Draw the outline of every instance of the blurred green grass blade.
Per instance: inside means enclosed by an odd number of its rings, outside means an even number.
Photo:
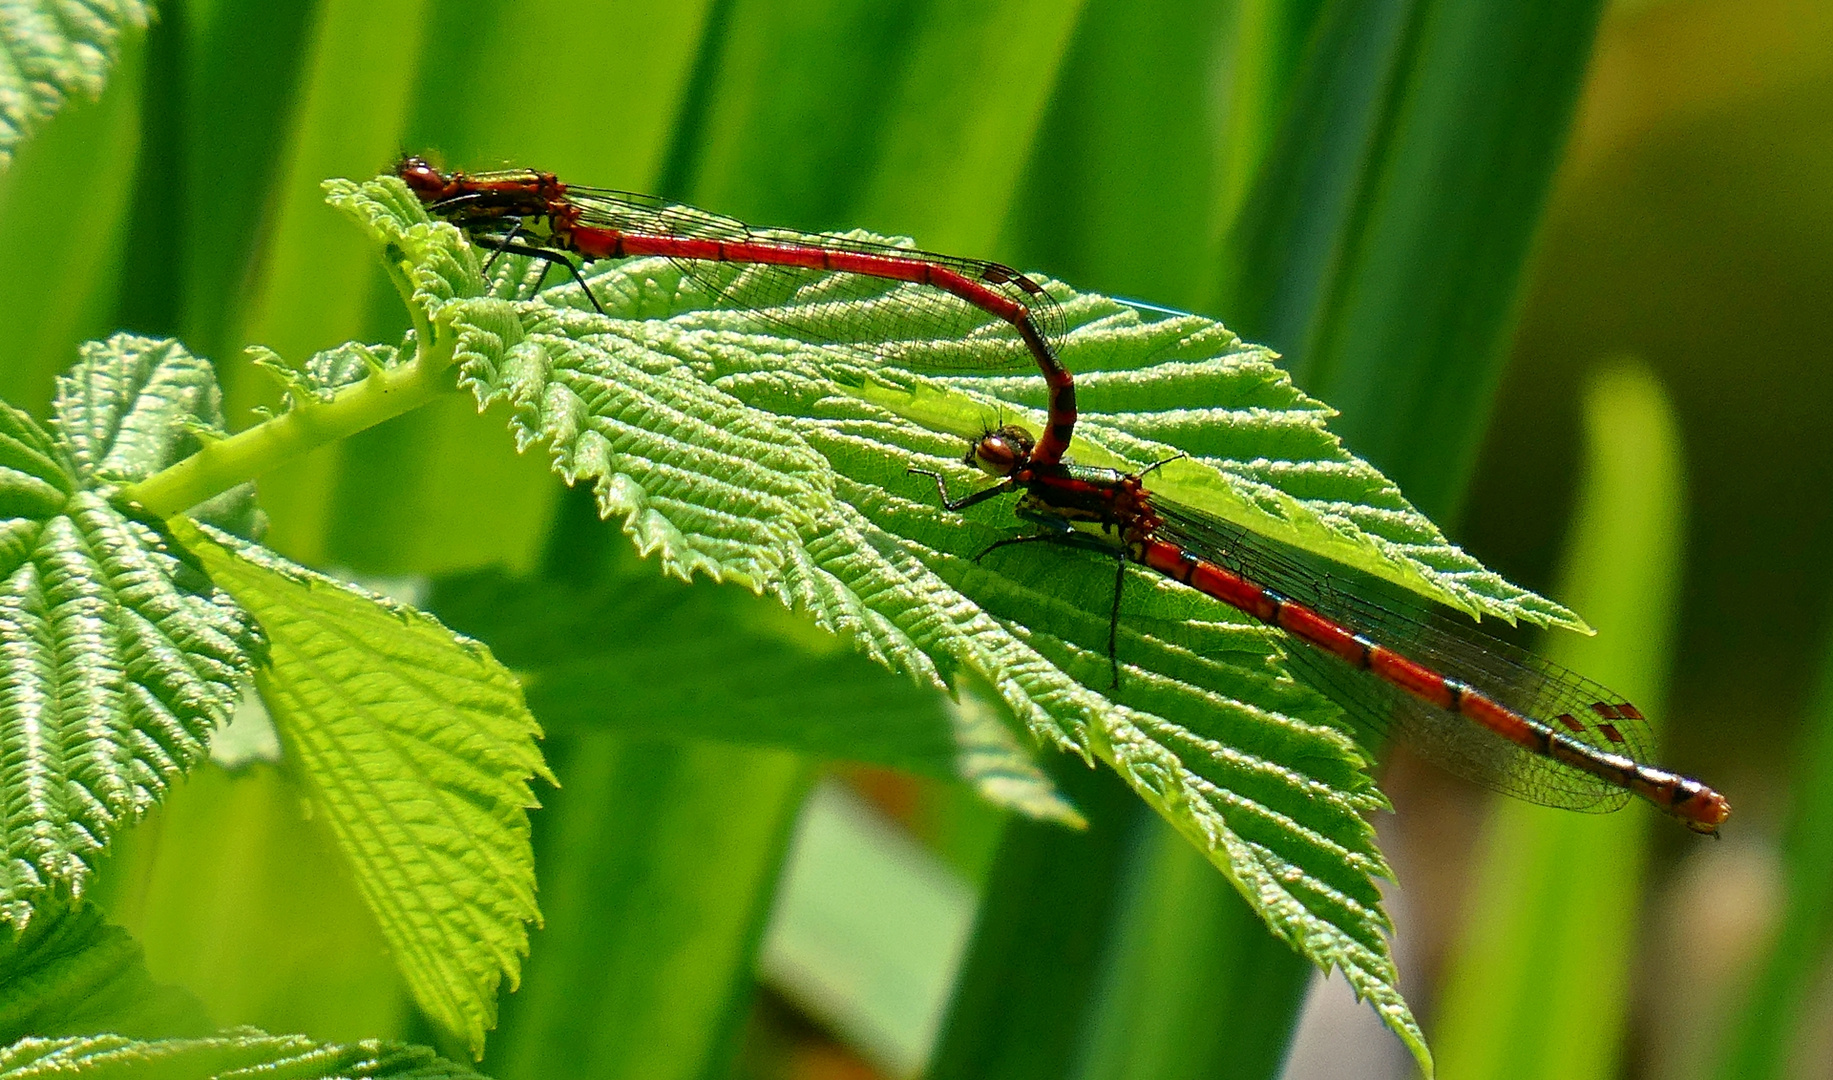
[[[165,6],[145,36],[139,148],[132,185],[132,207],[125,227],[116,242],[121,282],[113,315],[117,326],[150,336],[169,337],[179,333],[183,290],[184,197],[182,144],[184,135],[182,101],[189,61],[188,9],[183,3]]]
[[[216,0],[185,5],[186,64],[182,74],[180,172],[182,246],[176,254],[177,278],[182,285],[181,336],[196,353],[225,359],[234,356],[255,261],[266,237],[264,218],[291,128],[293,108],[319,4],[310,0]]]
[[[671,144],[671,127],[681,110],[712,0],[657,4],[626,1],[582,9],[574,0],[533,0],[508,6],[491,0],[460,0],[440,4],[432,11],[407,147],[441,154],[452,167],[478,169],[512,163],[551,171],[571,182],[643,191],[654,190]],[[539,105],[532,108],[531,93],[538,86]]]
[[[319,186],[324,177],[353,171],[365,175],[385,166],[399,153],[413,82],[417,78],[427,0],[321,0],[309,37],[294,110],[289,118],[268,208],[271,218],[263,254],[251,272],[249,298],[229,339],[236,344],[262,344],[297,365],[313,351],[363,337],[382,276],[364,236],[326,215]],[[305,563],[324,563],[329,516],[327,478],[346,448],[325,450],[263,479],[262,500],[273,525],[266,542]],[[225,373],[232,415],[257,405],[273,407],[278,394],[269,380],[238,364]]]
[[[260,269],[241,336],[244,342],[258,342],[296,361],[312,352],[361,335],[374,281],[379,277],[373,253],[359,232],[339,227],[325,215],[319,183],[325,177],[354,171],[363,175],[388,165],[397,153],[406,121],[407,90],[416,76],[426,5],[425,0],[325,0],[318,13],[298,100],[278,176],[270,250]]]
[[[123,48],[123,37],[146,26],[148,7],[139,0],[104,0],[83,4],[63,4],[42,0],[5,0],[0,3],[0,153],[0,170],[6,169],[20,146],[58,113],[73,95],[93,101],[102,96],[113,66]]]
[[[1482,842],[1461,945],[1450,962],[1433,1044],[1445,1076],[1466,1080],[1578,1080],[1616,1076],[1624,1051],[1648,839],[1656,818],[1640,804],[1603,819],[1498,798]],[[1676,423],[1666,396],[1647,368],[1625,365],[1608,369],[1591,383],[1586,398],[1588,466],[1566,559],[1561,593],[1580,603],[1600,632],[1592,639],[1563,636],[1549,645],[1549,656],[1624,693],[1658,718],[1672,661],[1684,530],[1684,472]]]
[[[572,739],[555,739],[551,748],[563,787],[550,797],[536,828],[546,926],[535,934],[523,988],[503,1000],[503,1028],[492,1042],[485,1068],[500,1080],[533,1080],[561,1075],[589,1080],[694,1080],[725,1075],[748,1004],[751,965],[792,825],[811,778],[809,764],[795,755],[705,745],[661,744],[594,734]]]
[[[828,228],[869,225],[877,230],[919,236],[933,249],[984,257],[1005,216],[1080,5],[1043,0],[994,5],[960,1],[888,8],[871,0],[833,0],[797,5],[739,0],[733,4],[687,192],[694,202],[762,224]]]
[[[970,945],[928,1073],[928,1080],[1059,1080],[1072,1075],[1088,1025],[1089,1004],[1100,983],[1107,940],[1116,919],[1129,833],[1136,821],[1137,799],[1107,770],[1089,771],[1071,758],[1056,761],[1053,776],[1090,822],[1087,831],[1074,832],[1046,823],[1013,818],[1002,837],[990,871]]]
[[[931,1049],[972,923],[975,897],[966,883],[885,816],[835,780],[819,785],[801,815],[759,962],[761,977],[812,1015],[833,1028],[892,1076],[919,1076]]]
[[[967,0],[944,0],[923,10],[881,128],[882,151],[855,208],[857,218],[885,230],[920,237],[941,251],[983,252],[1005,220],[1081,10],[1077,0],[1017,0],[996,5]]]
[[[709,25],[708,69],[701,73],[700,110],[686,116],[669,181],[680,188],[666,193],[755,222],[807,227],[850,227],[861,223],[854,211],[883,151],[880,136],[892,106],[892,89],[903,72],[927,8],[913,5],[888,6],[868,0],[814,0],[793,5],[763,0],[732,0],[721,4],[722,19]]]
[[[323,482],[330,494],[324,505],[321,558],[377,575],[440,575],[496,564],[524,573],[534,566],[561,487],[551,475],[539,450],[520,454],[491,421],[506,421],[505,411],[498,409],[480,424],[476,403],[455,395],[357,435],[340,449],[335,469],[327,469]]]
[[[100,875],[95,895],[109,915],[143,943],[154,978],[182,985],[202,999],[212,1019],[225,1026],[251,1025],[270,1030],[309,1030],[325,1038],[349,1040],[402,1034],[408,999],[384,941],[323,821],[306,818],[296,786],[273,767],[262,764],[232,773],[210,765],[199,770],[143,824],[116,843]]]
[[[1287,111],[1242,209],[1229,223],[1215,304],[1248,337],[1271,342],[1285,354],[1287,366],[1301,376],[1308,374],[1306,345],[1313,323],[1325,315],[1342,253],[1353,239],[1355,215],[1374,154],[1396,65],[1402,64],[1409,16],[1419,0],[1391,3],[1324,0],[1311,32],[1316,36],[1295,75]]]
[[[1230,74],[1221,117],[1220,180],[1208,240],[1218,246],[1224,235],[1213,230],[1232,227],[1291,109],[1293,85],[1327,0],[1236,0],[1226,39],[1224,61]]]
[[[1137,813],[1109,952],[1086,1031],[1082,1033],[1076,1080],[1264,1080],[1279,1074],[1296,1016],[1313,971],[1295,952],[1267,932],[1264,923],[1191,846],[1156,817]]]
[[[495,1026],[498,982],[516,983],[527,946],[526,923],[539,921],[527,810],[537,805],[530,781],[551,778],[536,743],[539,733],[515,678],[479,643],[455,634],[423,612],[298,567],[261,548],[178,518],[171,527],[218,581],[260,620],[271,644],[269,662],[255,674],[257,685],[311,806],[330,825],[416,999],[429,1016],[481,1055],[487,1031]]]
[[[1086,288],[1119,293],[1190,310],[1205,310],[1214,298],[1222,240],[1284,114],[1290,83],[1318,4],[1304,0],[1152,0],[1148,3],[1092,0],[1086,6],[1025,175],[1023,190],[1006,229],[1020,265],[1045,268]]]
[[[1501,0],[1422,0],[1400,5],[1340,0],[1329,5],[1300,83],[1292,116],[1229,245],[1223,307],[1242,332],[1285,352],[1300,384],[1340,409],[1344,441],[1399,481],[1411,498],[1437,516],[1455,512],[1480,439],[1513,321],[1520,281],[1588,61],[1602,0],[1522,4]]]
[[[0,1045],[29,1036],[47,1037],[105,1031],[146,1038],[203,1034],[212,1028],[200,1002],[184,989],[159,983],[147,971],[141,946],[121,927],[109,924],[96,906],[82,902],[42,912],[24,932],[0,928]]]
[[[1589,58],[1603,0],[1557,0],[1532,5],[1497,0],[1439,0],[1420,11],[1410,60],[1370,187],[1376,198],[1363,204],[1360,229],[1339,276],[1333,314],[1307,350],[1305,377],[1351,419],[1342,432],[1345,439],[1394,471],[1422,504],[1447,515],[1455,509],[1477,451],[1513,325],[1523,271],[1559,161]],[[1409,356],[1405,377],[1396,377],[1394,354]]]
[[[0,399],[37,413],[49,401],[55,376],[74,361],[78,342],[106,335],[113,327],[115,300],[120,283],[115,253],[127,219],[140,140],[144,35],[136,32],[124,44],[120,66],[99,101],[76,103],[20,150],[11,168],[0,175]]]
[[[646,190],[654,184],[705,17],[704,3],[615,5],[583,16],[577,4],[543,0],[534,4],[444,3],[431,8],[404,147],[442,157],[455,168],[489,168],[511,163],[540,167],[576,182]],[[324,508],[322,557],[374,573],[439,575],[499,563],[523,573],[533,568],[559,492],[539,453],[519,454],[494,425],[478,423],[472,403],[456,397],[357,437],[323,478],[331,496]],[[365,323],[373,340],[392,340],[403,327],[398,298],[386,290],[370,290]],[[538,109],[529,107],[532,72],[544,88]],[[529,33],[530,27],[566,27],[565,34]],[[387,164],[379,158],[365,172]]]
[[[1828,652],[1793,774],[1790,816],[1782,842],[1784,897],[1780,923],[1727,1031],[1715,1074],[1725,1080],[1768,1080],[1795,1075],[1790,1070],[1805,1034],[1801,1024],[1812,1016],[1812,1003],[1825,983],[1826,960],[1833,945],[1833,800],[1826,796],[1833,788],[1833,652]]]

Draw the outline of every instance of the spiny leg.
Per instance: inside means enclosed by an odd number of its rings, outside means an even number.
[[[931,477],[936,483],[941,505],[944,509],[954,512],[961,510],[1013,490],[1014,486],[1011,480],[1007,480],[988,488],[971,493],[957,500],[951,500],[948,494],[944,477],[939,472],[912,467],[906,469],[908,474]]]
[[[1110,618],[1109,638],[1108,642],[1111,673],[1110,691],[1118,690],[1119,686],[1117,651],[1117,638],[1123,586],[1126,572],[1127,561],[1124,553],[1118,553],[1117,567]]]
[[[563,266],[582,290],[595,310],[602,315],[608,314],[595,296],[578,266],[561,253],[535,246],[510,242],[508,238],[502,238],[502,242],[493,246],[496,254],[518,254],[542,260],[549,264]],[[494,240],[499,238],[487,237],[481,239]]]
[[[1109,553],[1113,549],[1073,531],[1063,532],[1052,532],[1004,538],[993,543],[974,556],[976,563],[998,548],[1032,542],[1048,542]],[[1125,552],[1114,552],[1117,561],[1113,597],[1111,605],[1108,643],[1111,677],[1110,691],[1119,689],[1117,649],[1118,629],[1127,561]]]
[[[1030,534],[1021,536],[1004,538],[994,542],[975,555],[973,561],[979,561],[996,549],[1008,546],[1032,542],[1046,541],[1062,543],[1066,538],[1060,534]]]
[[[501,256],[511,250],[526,253],[539,248],[539,244],[516,244],[517,237],[527,234],[520,219],[510,219],[513,224],[510,232],[499,238],[492,248],[492,253],[482,268],[483,274],[487,276]],[[555,261],[565,261],[570,268],[570,260],[557,259],[556,255],[541,249],[543,253],[536,256],[542,263],[542,270],[531,293],[531,297],[539,293],[544,284],[546,275]]]
[[[495,236],[480,239],[495,241],[490,246],[492,252],[482,268],[482,273],[487,277],[501,256],[515,243],[518,237],[524,234],[523,224],[519,218],[504,219],[510,221],[512,226],[509,232],[499,237]],[[543,272],[543,279],[547,268],[545,264]],[[535,290],[539,292],[539,281]]]
[[[1179,452],[1154,462],[1144,468],[1136,475],[1140,478],[1165,465],[1190,456],[1187,452]]]

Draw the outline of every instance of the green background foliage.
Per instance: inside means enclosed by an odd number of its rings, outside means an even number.
[[[1282,352],[1303,389],[1343,411],[1331,428],[1486,561],[1565,601],[1632,650],[1563,656],[1666,714],[1664,759],[1725,787],[1739,810],[1725,842],[1708,850],[1649,821],[1499,813],[1468,855],[1484,800],[1401,759],[1388,775],[1399,814],[1382,820],[1403,892],[1399,961],[1448,1071],[1515,1075],[1517,1045],[1549,1075],[1784,1075],[1827,1008],[1811,994],[1828,952],[1828,859],[1811,794],[1833,783],[1819,613],[1825,592],[1827,345],[1809,313],[1825,310],[1833,27],[1814,7],[1781,0],[1514,5],[1486,0],[1261,0],[895,5],[872,3],[217,2],[163,4],[148,33],[127,13],[117,69],[99,101],[38,99],[0,187],[0,397],[43,417],[77,343],[118,329],[178,338],[215,363],[232,430],[281,403],[278,384],[235,355],[255,343],[294,363],[343,341],[397,342],[408,321],[368,239],[322,205],[320,179],[370,176],[406,146],[470,167],[524,162],[594,183],[665,193],[762,223],[909,234],[931,248],[999,258],[1074,284],[1198,311]],[[1272,1076],[1283,1061],[1308,972],[1206,864],[1108,773],[1047,760],[1051,778],[992,761],[966,785],[937,730],[972,720],[736,589],[666,582],[505,433],[510,413],[456,394],[262,478],[274,549],[307,565],[410,581],[450,624],[482,634],[527,683],[561,790],[540,789],[532,843],[544,922],[481,1067],[494,1076],[805,1076],[861,1053],[895,1067],[843,1010],[797,994],[781,931],[803,915],[771,905],[801,806],[833,745],[797,716],[876,718],[931,740],[890,738],[876,763],[932,776],[847,772],[979,905],[932,1055],[934,1076]],[[405,946],[338,852],[330,800],[302,814],[302,762],[200,768],[94,875],[93,897],[145,948],[147,973],[90,909],[27,929],[5,970],[48,970],[44,942],[93,940],[113,985],[177,984],[220,1025],[248,1023],[339,1044],[377,1036],[438,1045],[459,1060],[484,1021],[420,1014],[387,949]],[[724,627],[791,674],[744,704],[747,731],[794,730],[802,740],[673,737],[669,709],[731,710],[717,693],[692,697],[722,654],[652,648],[621,681],[581,679],[622,651]],[[4,1072],[48,1054],[239,1065],[304,1056],[328,1070],[349,1050],[243,1036],[241,1042],[16,1048]],[[574,596],[608,644],[545,642],[505,597]],[[13,1033],[198,1036],[178,1004],[114,1027],[27,1022]],[[992,782],[1065,816],[1066,796],[1088,830],[1000,814],[974,796]],[[1307,1035],[1290,1068],[1375,1076],[1385,1035],[1331,1064]],[[386,1056],[384,1075],[461,1075],[436,1061]],[[815,865],[808,880],[842,898],[855,886]],[[527,898],[489,899],[519,929]]]

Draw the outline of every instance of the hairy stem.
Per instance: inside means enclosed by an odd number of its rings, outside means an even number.
[[[435,342],[430,349],[423,346],[413,360],[386,370],[378,370],[359,383],[344,388],[328,401],[306,399],[281,415],[206,446],[189,457],[124,490],[121,495],[163,518],[180,512],[319,448],[426,405],[451,388],[452,342],[438,339],[423,319],[416,318],[418,342]]]

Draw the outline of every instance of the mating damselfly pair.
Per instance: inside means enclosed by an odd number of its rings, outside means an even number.
[[[822,304],[777,305],[775,299],[842,274],[909,284],[902,303],[881,312],[888,340],[970,335],[977,346],[972,364],[993,371],[1034,364],[1050,390],[1042,437],[1016,425],[1004,425],[974,440],[963,457],[996,481],[966,496],[951,499],[942,476],[929,470],[909,470],[933,479],[943,507],[953,512],[1010,492],[1019,495],[1018,514],[1041,529],[993,545],[1046,541],[1102,549],[1118,562],[1108,650],[1115,678],[1120,589],[1127,563],[1141,565],[1245,613],[1291,638],[1290,669],[1336,701],[1374,737],[1395,736],[1452,771],[1528,801],[1580,811],[1614,810],[1637,795],[1699,832],[1714,834],[1731,812],[1726,798],[1699,781],[1653,766],[1650,726],[1635,705],[1563,667],[1492,637],[1455,612],[1424,611],[1350,572],[1336,570],[1239,525],[1155,494],[1144,481],[1158,464],[1132,473],[1065,462],[1077,420],[1074,379],[1058,358],[1066,322],[1043,286],[1010,267],[829,234],[755,228],[731,218],[645,195],[565,184],[552,174],[521,169],[478,173],[446,172],[410,156],[395,171],[433,215],[457,226],[492,256],[528,255],[565,268],[594,307],[603,310],[573,259],[667,257],[731,308],[764,310],[807,342],[856,350],[825,337]],[[747,270],[736,278],[709,269],[736,264]]]

